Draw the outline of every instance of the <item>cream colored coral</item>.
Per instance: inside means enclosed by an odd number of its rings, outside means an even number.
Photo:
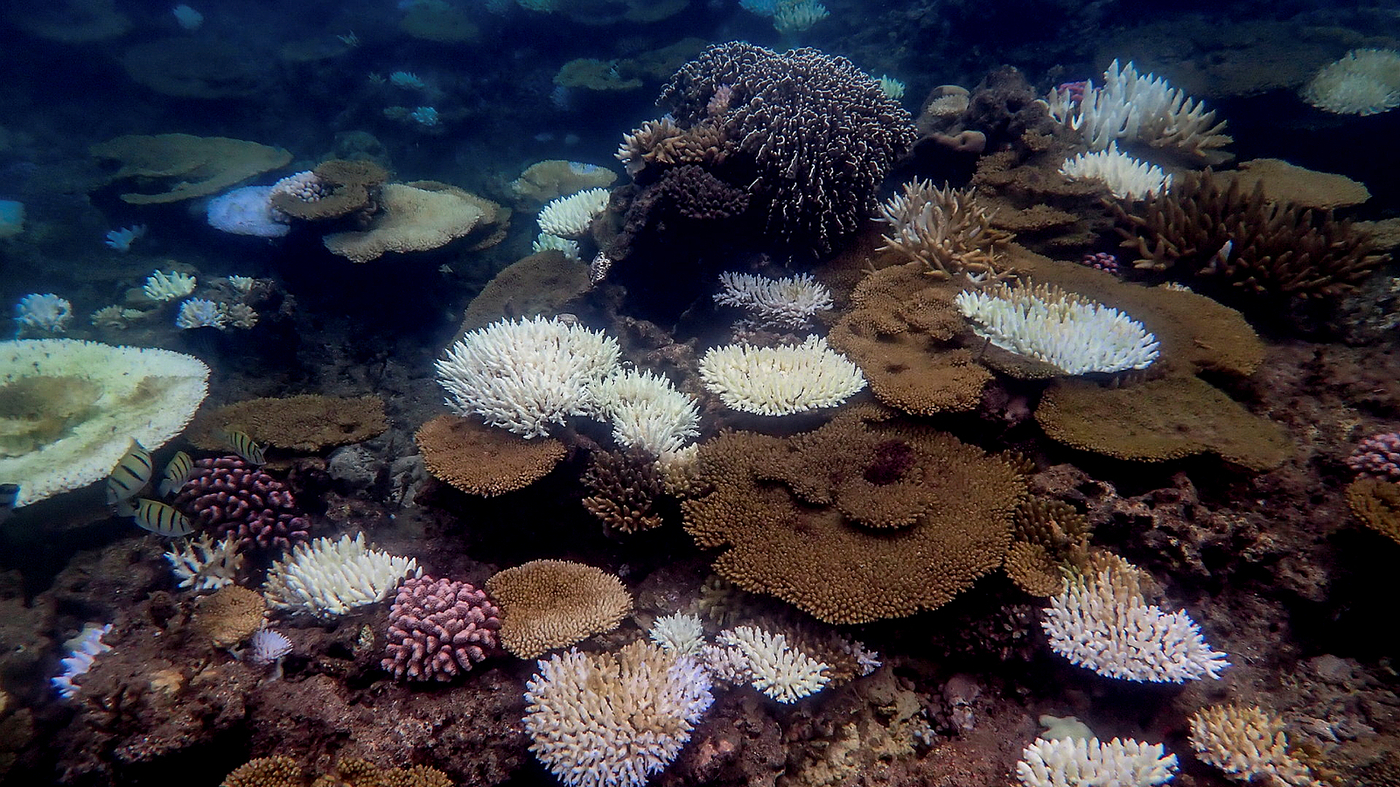
[[[189,295],[194,291],[197,281],[195,277],[177,271],[165,272],[157,270],[147,277],[142,291],[150,300],[162,302],[183,298]]]
[[[538,223],[541,231],[561,238],[578,239],[586,236],[593,219],[607,208],[611,193],[605,188],[593,188],[552,200],[544,206],[538,217]]]
[[[268,604],[274,608],[295,613],[308,613],[320,618],[331,618],[346,614],[356,608],[382,601],[408,576],[420,576],[422,572],[414,559],[397,556],[367,546],[362,532],[353,537],[346,535],[337,540],[324,537],[296,546],[289,556],[274,563],[263,588]]]
[[[451,190],[430,190],[391,182],[381,188],[379,200],[381,209],[368,230],[328,234],[323,240],[325,247],[334,254],[358,263],[368,262],[390,252],[405,253],[435,249],[469,234],[483,219],[485,212],[468,197]]]
[[[1386,112],[1400,105],[1400,51],[1379,49],[1355,49],[1337,61],[1321,69],[1303,88],[1300,95],[1308,103],[1320,109],[1339,114],[1371,115]]]
[[[1281,787],[1326,787],[1325,783],[1314,778],[1309,768],[1290,753],[1283,722],[1280,718],[1256,706],[1225,704],[1199,709],[1190,719],[1190,743],[1202,761],[1217,768],[1238,781],[1259,784],[1277,784]]]
[[[809,336],[802,344],[767,348],[733,345],[712,348],[701,359],[699,369],[705,387],[732,409],[762,415],[784,415],[837,406],[865,387],[866,381],[860,370],[843,355],[831,349],[824,338]]]
[[[991,227],[991,215],[978,202],[974,189],[936,188],[929,180],[916,180],[905,184],[902,191],[879,205],[877,219],[889,225],[879,251],[893,250],[925,265],[930,275],[945,279],[961,274],[998,279],[1007,278],[1010,273],[1000,261],[1002,248],[1012,236]]]
[[[632,597],[618,577],[591,566],[561,560],[535,560],[500,572],[488,579],[485,587],[502,610],[500,636],[502,647],[521,658],[535,658],[554,648],[567,647],[595,634],[614,630],[632,609]]]
[[[781,703],[789,704],[822,690],[830,680],[830,666],[809,656],[790,644],[785,636],[752,626],[740,626],[723,632],[716,638],[719,645],[732,651],[735,658],[720,670],[729,682],[736,682],[734,673],[763,693]]]
[[[1177,767],[1177,756],[1166,754],[1161,744],[1146,744],[1132,739],[1103,742],[1097,739],[1066,738],[1057,740],[1038,739],[1024,750],[1022,761],[1017,764],[1017,778],[1024,787],[1085,787],[1102,785],[1107,787],[1151,787],[1172,781]]]

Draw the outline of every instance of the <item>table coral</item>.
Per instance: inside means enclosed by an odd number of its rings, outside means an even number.
[[[503,610],[499,637],[504,648],[520,658],[535,658],[552,649],[566,647],[596,634],[614,630],[632,609],[632,597],[617,577],[592,566],[562,560],[535,560],[497,573],[486,582],[487,590]]]
[[[564,444],[552,438],[527,439],[504,430],[486,426],[472,419],[451,415],[442,415],[428,421],[419,428],[414,438],[429,474],[469,494],[494,496],[524,488],[547,475],[568,454]]]

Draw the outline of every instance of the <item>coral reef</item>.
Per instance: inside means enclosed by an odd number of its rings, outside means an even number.
[[[196,460],[191,475],[179,491],[173,504],[207,532],[219,538],[234,537],[239,541],[239,551],[282,551],[307,538],[310,524],[298,507],[292,492],[261,468],[238,456],[230,455]]]
[[[616,628],[632,607],[632,597],[619,578],[592,566],[561,560],[536,560],[498,572],[487,581],[486,589],[501,608],[500,642],[505,649],[522,658],[535,658],[552,649],[567,647],[596,634],[608,632]]]

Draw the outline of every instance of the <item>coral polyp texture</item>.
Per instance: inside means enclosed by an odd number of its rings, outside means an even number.
[[[392,555],[366,545],[363,532],[353,536],[346,535],[337,540],[325,537],[297,545],[287,557],[274,563],[268,573],[263,592],[272,608],[293,613],[306,613],[325,620],[346,614],[357,608],[382,601],[407,577],[422,575],[415,559]]]
[[[1038,739],[1025,749],[1022,760],[1017,764],[1016,773],[1022,787],[1085,787],[1089,785],[1112,785],[1116,787],[1151,787],[1171,782],[1177,771],[1176,755],[1166,754],[1162,744],[1147,744],[1131,739],[1116,738],[1104,743],[1096,738],[1060,738],[1055,740]]]
[[[1388,49],[1354,49],[1338,60],[1322,68],[1307,83],[1300,92],[1301,97],[1313,106],[1331,113],[1366,116],[1387,112],[1400,105],[1400,52]]]
[[[1363,439],[1346,461],[1350,468],[1362,476],[1400,483],[1400,432],[1379,433]]]
[[[958,308],[971,323],[976,334],[998,347],[1050,364],[1065,374],[1109,373],[1145,369],[1155,361],[1159,353],[1157,339],[1139,322],[1116,310],[1051,285],[1009,287],[1003,283],[986,289],[964,291],[954,298]]]
[[[232,538],[237,540],[240,551],[287,550],[296,542],[307,540],[310,523],[297,506],[294,496],[285,486],[257,466],[238,456],[230,455],[196,460],[190,476],[172,504],[187,515],[206,532],[221,539]]]
[[[1327,787],[1324,782],[1316,778],[1306,763],[1291,751],[1282,718],[1258,707],[1228,704],[1201,708],[1190,719],[1190,743],[1200,759],[1225,773],[1236,781],[1253,784],[1276,784],[1282,787]]]
[[[827,253],[840,238],[856,231],[873,205],[876,191],[893,164],[915,141],[910,113],[883,93],[878,82],[845,58],[827,55],[807,47],[781,53],[738,41],[709,46],[698,57],[682,66],[663,90],[658,103],[669,107],[683,135],[692,135],[706,128],[720,128],[720,145],[727,157],[725,180],[746,189],[756,198],[750,207],[762,211],[768,232],[790,245]]]
[[[399,588],[390,612],[385,656],[380,665],[398,678],[416,681],[447,681],[470,670],[474,664],[483,660],[498,647],[499,611],[484,591],[467,583],[422,576],[407,579]]]
[[[1070,577],[1063,592],[1054,597],[1042,623],[1053,650],[1076,664],[1108,677],[1137,682],[1177,683],[1204,678],[1218,679],[1222,670],[1230,665],[1225,654],[1210,649],[1198,627],[1183,610],[1169,613],[1147,602],[1141,586],[1144,580],[1141,570],[1114,556],[1100,556],[1092,565]]]
[[[721,291],[714,296],[715,303],[745,309],[760,326],[792,330],[800,330],[808,326],[818,312],[829,310],[833,307],[830,291],[808,274],[773,279],[749,274],[727,272],[720,275]]]
[[[944,279],[964,274],[981,278],[1004,279],[1014,274],[1002,258],[1003,249],[1013,236],[992,226],[992,215],[977,200],[974,189],[937,188],[929,180],[916,180],[905,184],[902,191],[879,205],[877,218],[888,226],[880,251],[897,251],[906,258],[923,263],[931,276]]]
[[[648,642],[636,641],[616,653],[586,654],[573,650],[538,662],[538,673],[527,683],[525,729],[532,739],[530,750],[560,782],[571,787],[640,787],[672,763],[713,701],[709,676],[694,658],[673,655]]]
[[[534,658],[552,649],[570,646],[593,635],[614,630],[632,609],[632,597],[619,578],[592,566],[562,560],[534,560],[497,573],[487,581],[487,590],[502,610],[500,636],[502,647],[521,658]]]
[[[490,426],[502,428],[528,438],[547,436],[550,425],[561,425],[571,416],[596,414],[597,408],[594,387],[617,368],[620,351],[617,341],[599,332],[555,319],[540,318],[503,320],[465,334],[436,365],[439,381],[448,393],[447,405],[461,416],[479,416]]]
[[[779,416],[838,406],[865,387],[865,380],[860,370],[844,356],[831,349],[824,338],[810,335],[802,344],[773,347],[755,347],[737,344],[711,348],[700,360],[700,375],[707,390],[718,396],[725,405],[738,411],[768,416]]]

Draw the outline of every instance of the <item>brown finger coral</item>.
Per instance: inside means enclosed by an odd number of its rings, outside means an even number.
[[[497,573],[486,582],[486,589],[501,608],[500,640],[503,647],[520,658],[535,658],[552,649],[566,647],[593,635],[613,630],[632,609],[632,597],[617,577],[592,566],[562,560],[536,560]]]
[[[589,494],[581,500],[585,508],[606,525],[609,530],[628,534],[659,527],[663,522],[657,503],[665,494],[665,483],[653,457],[648,452],[633,449],[628,451],[598,451],[593,454],[589,467],[580,480]]]
[[[494,496],[524,488],[548,474],[567,454],[564,444],[549,438],[527,440],[501,429],[491,428],[470,419],[452,415],[441,415],[423,424],[415,435],[415,441],[423,457],[426,469],[434,477],[470,494]]]
[[[1091,529],[1085,516],[1072,506],[1057,500],[1028,496],[1017,508],[1014,519],[1014,541],[1008,553],[1004,568],[1009,578],[1020,588],[1031,595],[1046,597],[1057,595],[1063,588],[1065,568],[1081,564],[1088,553],[1088,542]]]
[[[899,422],[869,423],[870,411],[863,408],[846,412],[818,430],[790,439],[743,432],[728,432],[700,446],[696,472],[714,489],[709,494],[683,502],[686,528],[702,548],[720,549],[714,570],[744,590],[774,595],[827,622],[847,624],[900,617],[944,604],[984,574],[1001,565],[1011,540],[1011,514],[1026,487],[1012,467],[951,436],[923,426]],[[922,511],[904,527],[874,529],[844,514],[839,502],[853,491],[897,485],[902,489],[917,488]],[[783,468],[826,467],[833,475],[790,484],[792,474],[773,470]],[[869,505],[858,512],[868,518],[889,514]]]

